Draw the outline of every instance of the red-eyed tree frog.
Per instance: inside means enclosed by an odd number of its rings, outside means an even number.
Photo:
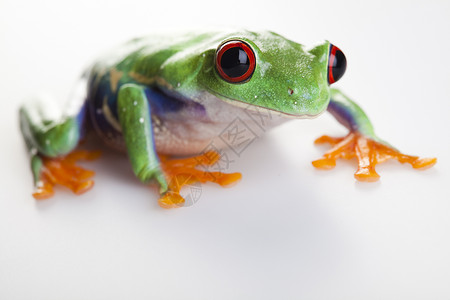
[[[329,169],[334,167],[336,159],[357,157],[358,165],[355,178],[362,181],[375,181],[380,177],[375,171],[376,164],[391,158],[410,163],[415,169],[429,168],[436,162],[435,158],[420,158],[403,154],[376,136],[371,123],[361,108],[341,92],[330,86],[342,77],[347,65],[345,56],[339,48],[327,41],[309,49],[272,32],[253,32],[244,30],[233,32],[199,32],[168,36],[152,36],[132,40],[93,63],[83,74],[78,85],[79,89],[57,116],[47,117],[50,107],[40,102],[22,106],[20,110],[21,130],[31,157],[36,199],[52,197],[54,184],[65,185],[78,195],[93,187],[92,172],[76,165],[78,159],[94,159],[99,153],[75,150],[88,129],[93,128],[99,138],[112,147],[127,152],[135,176],[144,183],[151,181],[158,183],[161,196],[158,203],[165,208],[182,206],[184,200],[179,193],[182,183],[213,181],[225,186],[241,178],[239,173],[228,174],[203,170],[199,167],[213,164],[220,158],[216,152],[204,150],[231,123],[237,119],[250,129],[258,126],[249,112],[271,112],[271,117],[264,125],[266,129],[296,118],[313,118],[327,110],[350,131],[344,138],[320,137],[316,143],[331,143],[333,148],[312,164],[317,168]],[[226,147],[226,143],[215,143],[217,149]]]

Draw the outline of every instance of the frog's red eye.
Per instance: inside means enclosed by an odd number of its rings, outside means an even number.
[[[344,75],[346,68],[347,65],[346,58],[342,51],[337,47],[331,44],[330,45],[329,57],[328,64],[328,83],[331,84],[337,81]]]
[[[219,46],[216,52],[216,60],[215,62],[217,71],[223,79],[231,83],[242,83],[248,81],[251,77],[255,69],[256,63],[255,54],[248,44],[239,40],[231,40]]]

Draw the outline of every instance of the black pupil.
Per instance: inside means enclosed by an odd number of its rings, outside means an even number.
[[[225,51],[222,56],[220,61],[221,67],[224,73],[230,77],[233,78],[239,77],[245,74],[248,70],[250,66],[249,58],[244,50],[238,47],[234,47]]]
[[[335,59],[332,67],[333,71],[333,76],[334,74],[335,78],[340,78],[343,74],[345,72],[346,66],[346,60],[344,55],[342,51],[338,50],[337,50],[335,54]]]

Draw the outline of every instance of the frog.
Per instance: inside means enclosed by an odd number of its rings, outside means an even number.
[[[241,173],[214,172],[207,169],[221,159],[220,149],[226,149],[227,143],[217,143],[209,150],[211,143],[233,120],[239,120],[250,129],[256,126],[248,112],[264,112],[272,114],[264,129],[269,129],[293,119],[312,119],[327,111],[350,132],[344,137],[321,136],[314,143],[330,143],[332,148],[311,164],[318,169],[333,169],[337,159],[357,158],[357,169],[353,176],[360,181],[377,181],[380,177],[374,168],[378,163],[391,159],[410,164],[416,169],[425,169],[434,165],[437,160],[404,154],[377,136],[367,115],[356,103],[333,85],[343,76],[347,68],[347,58],[339,48],[326,40],[310,48],[270,31],[231,30],[205,31],[152,35],[130,40],[92,62],[82,74],[70,99],[56,111],[55,106],[42,100],[22,105],[19,110],[20,128],[29,153],[34,185],[33,197],[39,200],[53,197],[55,184],[67,187],[77,195],[92,189],[94,172],[79,166],[79,160],[94,160],[101,154],[97,151],[79,149],[78,145],[91,131],[108,146],[126,153],[136,178],[145,184],[154,183],[159,189],[159,205],[164,208],[182,207],[185,201],[179,190],[186,184],[213,182],[228,187],[241,179]]]

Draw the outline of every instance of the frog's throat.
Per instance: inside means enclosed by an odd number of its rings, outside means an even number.
[[[270,112],[274,112],[282,116],[287,118],[298,119],[311,119],[315,118],[319,116],[327,110],[325,109],[317,114],[312,115],[306,114],[297,115],[288,113],[273,109],[245,102],[235,99],[230,98],[215,92],[214,92],[216,97],[225,102],[231,105],[235,106],[240,107],[246,110],[258,112],[266,111]]]

